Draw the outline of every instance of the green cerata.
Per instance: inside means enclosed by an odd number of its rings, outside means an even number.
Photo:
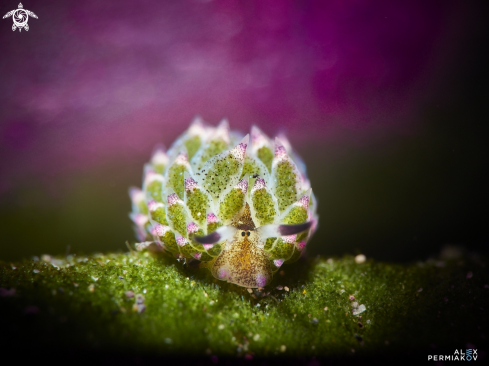
[[[135,245],[138,250],[143,250],[152,245],[172,253],[177,259],[187,261],[199,261],[201,266],[209,269],[215,278],[249,288],[259,288],[267,285],[276,271],[285,263],[292,263],[299,258],[317,226],[316,201],[307,178],[305,166],[283,135],[272,140],[254,125],[250,134],[243,137],[240,133],[229,130],[228,122],[224,120],[216,127],[207,126],[198,116],[186,131],[176,140],[168,151],[160,147],[156,148],[149,163],[145,164],[142,188],[131,188],[132,211],[130,215],[140,242]]]

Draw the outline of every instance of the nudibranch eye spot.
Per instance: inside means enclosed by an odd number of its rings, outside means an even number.
[[[153,242],[179,259],[200,261],[202,266],[208,268],[215,278],[249,288],[265,287],[270,282],[273,275],[285,263],[295,262],[300,256],[317,225],[316,201],[306,174],[305,167],[284,137],[272,140],[256,127],[252,127],[250,135],[243,136],[229,129],[228,121],[224,120],[216,127],[207,126],[200,118],[196,118],[186,132],[179,137],[167,151],[161,146],[157,147],[144,169],[143,188],[130,188],[132,207],[130,215],[138,238],[143,244],[135,246],[139,251],[148,247],[147,243]]]

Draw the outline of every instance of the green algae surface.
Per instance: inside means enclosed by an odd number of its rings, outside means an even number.
[[[46,349],[64,347],[171,355],[256,358],[265,357],[352,357],[408,354],[420,361],[443,349],[472,347],[482,349],[487,335],[488,309],[483,300],[489,293],[489,279],[485,269],[485,258],[464,256],[441,258],[405,265],[382,263],[371,260],[358,264],[353,257],[311,259],[284,266],[276,274],[271,285],[260,291],[246,289],[214,279],[207,270],[191,268],[162,253],[151,254],[147,252],[53,258],[46,256],[17,263],[0,263],[0,297],[2,345],[33,344]]]

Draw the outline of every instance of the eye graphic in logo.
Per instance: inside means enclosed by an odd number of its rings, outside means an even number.
[[[32,12],[28,10],[23,9],[23,5],[19,2],[18,8],[9,12],[3,16],[3,19],[12,16],[14,25],[13,23],[12,30],[15,31],[18,27],[19,33],[23,27],[27,32],[29,29],[29,27],[27,23],[28,21],[29,16],[33,17],[37,19],[39,17]]]

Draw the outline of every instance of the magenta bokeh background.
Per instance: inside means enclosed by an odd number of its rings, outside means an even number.
[[[36,13],[40,19],[29,18],[30,32],[11,32],[11,18],[1,21],[0,96],[0,195],[7,193],[17,182],[34,177],[41,180],[119,159],[147,156],[157,141],[168,144],[184,130],[195,113],[216,124],[221,117],[228,117],[233,128],[248,130],[253,122],[270,134],[284,129],[296,144],[319,143],[328,138],[342,138],[335,135],[335,128],[363,129],[366,139],[372,130],[385,128],[395,134],[417,129],[416,116],[421,103],[440,88],[440,80],[450,68],[450,56],[458,51],[459,44],[453,35],[462,39],[468,11],[464,5],[440,1],[411,0],[403,2],[378,1],[88,1],[24,2],[24,7]],[[3,2],[0,9],[6,13],[17,5]]]

